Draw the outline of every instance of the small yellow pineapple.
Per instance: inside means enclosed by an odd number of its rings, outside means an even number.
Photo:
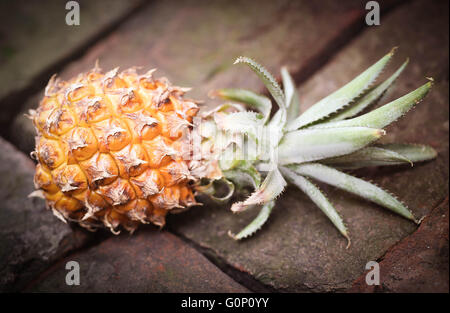
[[[138,76],[134,68],[119,73],[117,68],[103,75],[97,66],[93,70],[66,82],[52,78],[45,91],[45,96],[37,110],[31,114],[37,131],[35,155],[38,161],[35,178],[35,187],[40,189],[55,214],[64,220],[76,221],[91,229],[104,224],[115,232],[119,225],[131,231],[135,229],[139,222],[150,222],[163,227],[167,212],[196,204],[191,188],[188,184],[191,177],[187,162],[180,156],[184,145],[189,143],[181,138],[199,109],[194,101],[183,100],[185,89],[173,86],[165,79],[153,79],[152,71]]]
[[[272,101],[268,98],[243,89],[220,89],[213,94],[229,101],[211,111],[198,114],[197,102],[183,98],[188,89],[172,86],[166,78],[154,79],[153,70],[139,76],[134,68],[119,73],[117,68],[104,75],[98,67],[69,81],[60,81],[52,77],[45,91],[45,96],[37,110],[29,112],[37,131],[36,149],[32,154],[38,162],[35,175],[36,195],[45,198],[48,206],[63,221],[74,221],[89,229],[107,226],[116,234],[122,227],[133,232],[140,223],[153,223],[163,227],[167,212],[178,212],[197,204],[195,194],[200,191],[219,201],[228,200],[234,192],[249,187],[255,190],[245,201],[234,203],[230,209],[236,213],[259,206],[260,210],[254,221],[237,234],[229,234],[237,240],[250,236],[264,224],[287,183],[291,183],[308,195],[350,243],[349,231],[337,211],[312,180],[320,181],[367,199],[417,223],[420,222],[407,206],[379,187],[341,171],[369,166],[384,166],[429,160],[436,156],[436,151],[429,146],[406,144],[375,144],[385,133],[384,128],[405,114],[427,94],[432,85],[432,80],[409,93],[374,110],[360,114],[379,101],[407,65],[407,61],[385,81],[375,84],[376,79],[394,54],[394,49],[346,85],[319,101],[303,112],[299,112],[299,101],[293,81],[285,67],[281,71],[283,90],[266,69],[251,59],[242,56],[235,61],[248,65],[263,81],[279,108],[272,116]],[[215,196],[216,182],[222,182],[230,191],[222,198]],[[252,111],[247,111],[241,104],[247,105]]]

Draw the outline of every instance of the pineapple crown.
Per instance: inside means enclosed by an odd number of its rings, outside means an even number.
[[[214,196],[215,191],[212,184],[200,186],[198,190],[209,194],[217,200],[228,200],[235,190],[234,185],[240,189],[244,186],[251,186],[255,190],[246,200],[234,203],[230,209],[236,213],[258,206],[260,211],[254,220],[237,234],[229,233],[232,238],[239,240],[250,236],[263,226],[274,207],[276,199],[290,182],[302,190],[325,214],[350,244],[349,233],[341,217],[328,199],[311,180],[315,180],[334,186],[378,204],[416,223],[420,222],[413,214],[408,207],[388,192],[373,184],[345,173],[341,170],[362,168],[360,167],[405,164],[436,158],[437,152],[431,147],[413,144],[374,144],[386,132],[382,129],[394,122],[422,100],[432,86],[432,79],[412,92],[367,113],[359,114],[378,102],[408,64],[408,59],[386,80],[378,84],[374,83],[394,54],[395,48],[377,62],[344,86],[316,103],[300,114],[299,98],[293,80],[285,66],[281,70],[283,90],[273,76],[260,64],[248,57],[238,57],[233,64],[246,64],[261,79],[279,108],[271,117],[272,102],[268,97],[243,89],[222,89],[215,91],[212,95],[231,101],[203,115],[207,119],[198,127],[202,140],[202,149],[207,150],[213,145],[221,147],[215,157],[219,163],[223,175],[220,179],[226,183],[230,191],[227,196],[220,198]],[[247,105],[252,111],[246,110],[236,102]]]

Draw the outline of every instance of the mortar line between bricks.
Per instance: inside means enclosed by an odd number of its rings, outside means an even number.
[[[382,256],[378,257],[376,261],[379,263],[382,262],[385,257],[388,253],[394,249],[405,240],[409,238],[417,232],[418,232],[422,224],[429,216],[432,212],[449,201],[449,195],[447,194],[448,195],[443,198],[443,200],[439,201],[437,205],[430,209],[428,214],[424,216],[421,222],[415,230],[410,234],[398,241],[388,248],[384,254]]]
[[[98,32],[67,56],[57,61],[52,65],[45,69],[33,79],[31,84],[21,90],[12,93],[0,100],[0,105],[5,105],[13,98],[15,103],[24,103],[36,93],[44,88],[47,81],[48,76],[55,72],[61,71],[67,64],[80,58],[93,46],[104,40],[104,37],[112,33],[127,21],[128,19],[153,2],[152,0],[144,0],[115,21]],[[345,27],[317,53],[308,60],[301,68],[291,73],[297,87],[304,83],[322,68],[336,55],[361,34],[365,29],[365,24],[364,20],[359,18],[349,24]],[[219,269],[233,280],[254,292],[281,292],[274,288],[259,281],[248,273],[243,272],[239,270],[222,258],[212,249],[204,247],[191,240],[183,235],[167,228],[170,232],[178,237],[204,256]],[[75,255],[82,251],[93,247],[104,241],[108,236],[93,239],[94,240],[79,248],[68,252],[63,256],[55,261],[51,264],[24,287],[22,291],[25,291],[44,278],[51,272],[52,268],[71,255]],[[384,15],[388,14],[398,7],[409,3],[415,0],[394,0],[393,2],[381,7],[381,13]],[[12,117],[6,125],[0,125],[0,128],[6,130],[6,133],[0,130],[0,135],[15,145],[11,139],[9,131]],[[15,116],[20,112],[21,106],[17,106],[11,117]],[[208,78],[208,80],[212,79],[214,75]]]
[[[153,2],[153,0],[142,0],[132,7],[126,12],[115,20],[103,27],[66,55],[58,59],[42,70],[31,79],[29,84],[19,90],[12,91],[0,99],[0,106],[9,108],[11,113],[8,119],[0,124],[0,136],[1,136],[16,146],[13,140],[11,140],[10,130],[13,118],[19,114],[23,104],[39,91],[45,88],[49,77],[53,74],[62,71],[68,64],[77,60],[84,56],[92,47],[102,41],[140,11]]]
[[[12,105],[15,104],[26,103],[30,98],[45,87],[49,76],[56,72],[60,72],[66,65],[81,58],[92,46],[96,45],[126,22],[129,18],[136,14],[146,6],[151,4],[154,0],[143,0],[141,2],[118,19],[102,29],[68,55],[62,58],[43,70],[32,79],[32,83],[18,91],[13,92],[0,99],[0,106],[11,107],[13,112],[7,122],[0,124],[0,136],[1,136],[18,148],[11,136],[11,124],[15,116],[20,113],[22,105]],[[297,87],[306,81],[327,64],[329,60],[347,45],[365,29],[365,24],[362,18],[359,18],[350,23],[334,38],[327,43],[324,48],[313,56],[300,68],[291,74]],[[408,3],[414,0],[391,0],[393,1],[381,7],[381,12],[384,16],[397,7]],[[205,82],[211,80],[215,75],[211,75]],[[261,92],[268,95],[266,90]],[[278,77],[278,81],[282,80]]]
[[[291,73],[297,87],[306,81],[327,64],[330,59],[337,54],[361,34],[365,28],[364,20],[358,19],[348,25],[333,39],[328,42],[323,49],[316,54],[303,66],[295,72]],[[248,289],[254,292],[278,292],[280,291],[259,281],[248,273],[245,273],[239,270],[218,255],[213,249],[204,247],[188,238],[182,234],[169,229],[169,231],[181,239],[207,258],[212,263],[216,266],[225,274],[238,283],[244,286]],[[399,0],[393,2],[388,6],[381,8],[381,13],[385,15],[391,12],[396,8],[406,4],[411,0]],[[215,76],[213,75],[207,79],[211,79]],[[264,94],[269,95],[265,90]]]
[[[75,257],[79,254],[100,244],[106,240],[114,236],[111,233],[101,230],[96,235],[85,244],[75,249],[68,251],[55,260],[51,263],[31,280],[21,289],[19,289],[19,292],[26,292],[31,289],[37,284],[44,279],[53,272],[53,269],[63,262],[66,258],[71,257]]]
[[[297,87],[298,88],[301,84],[305,82],[328,63],[328,60],[330,60],[361,34],[365,30],[365,25],[364,21],[357,19],[346,27],[320,51],[311,58],[309,62],[305,62],[305,65],[296,71],[291,73]],[[213,249],[204,247],[181,234],[172,230],[168,230],[187,243],[203,255],[229,277],[254,292],[280,292],[277,290],[259,281],[249,274],[238,270],[224,259],[219,256]],[[413,0],[398,0],[385,7],[381,7],[381,13],[387,15],[397,8],[409,3]],[[268,91],[262,92],[269,97]],[[213,75],[207,79],[211,79],[215,76]]]
[[[171,233],[176,236],[206,258],[221,271],[226,275],[239,284],[245,287],[251,291],[259,293],[280,292],[274,288],[261,282],[252,276],[248,273],[243,272],[231,265],[224,259],[219,256],[214,250],[210,248],[204,247],[192,240],[168,227],[167,231]]]
[[[384,259],[387,254],[395,249],[399,245],[406,240],[407,240],[412,236],[416,234],[419,231],[422,224],[429,216],[432,212],[443,205],[445,205],[449,200],[449,194],[448,194],[442,199],[444,200],[439,201],[437,205],[430,209],[429,214],[428,214],[424,216],[422,221],[418,227],[410,234],[395,243],[386,250],[381,256],[377,258],[376,262],[381,263]],[[347,291],[351,290],[354,286],[355,283],[360,279],[361,275],[364,275],[364,272],[354,280],[353,281],[352,285],[348,288],[345,290]]]
[[[315,74],[328,64],[331,59],[347,46],[362,33],[363,33],[367,26],[365,23],[364,15],[357,18],[346,26],[320,50],[306,61],[300,68],[290,73],[297,87],[298,88]],[[392,2],[386,3],[380,5],[381,13],[383,17],[389,14],[397,8],[408,4],[415,0],[393,0]],[[267,96],[270,96],[268,91],[264,90],[261,92]],[[278,76],[276,81],[281,82],[281,78]]]

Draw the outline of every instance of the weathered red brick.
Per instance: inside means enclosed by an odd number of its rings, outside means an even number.
[[[431,213],[425,218],[417,231],[410,235],[388,250],[379,262],[380,272],[380,285],[367,286],[364,274],[355,281],[349,292],[381,292],[426,293],[434,292],[445,293],[449,293],[449,206],[447,197],[445,202],[431,211]]]
[[[142,3],[142,0],[120,1],[121,0],[94,1],[79,0],[80,10],[80,25],[74,26],[67,25],[65,21],[66,14],[70,11],[65,9],[66,1],[43,0],[37,5],[25,0],[17,0],[13,1],[0,1],[0,10],[0,63],[2,68],[0,78],[0,101],[1,105],[0,124],[4,125],[12,116],[11,111],[15,112],[16,108],[21,105],[15,98],[21,97],[23,91],[34,87],[41,82],[35,81],[44,73],[79,50],[91,40]]]
[[[124,24],[115,32],[90,49],[84,57],[66,67],[62,73],[57,73],[66,80],[93,67],[97,58],[105,71],[119,66],[125,68],[133,66],[142,66],[142,72],[152,68],[158,68],[156,76],[167,76],[174,84],[193,88],[188,96],[201,100],[206,100],[206,106],[213,106],[219,102],[208,99],[208,92],[218,87],[234,86],[262,90],[263,86],[257,77],[241,66],[232,66],[234,59],[240,55],[247,55],[261,62],[277,75],[281,65],[287,65],[292,72],[308,67],[313,58],[341,43],[341,33],[363,17],[364,8],[359,0],[341,2],[331,1],[322,2],[310,1],[229,1],[170,0],[152,3]],[[36,108],[42,93],[30,98],[21,114],[16,117],[10,133],[15,143],[24,151],[31,151],[34,147],[33,143],[34,131],[29,120],[22,115],[32,108]]]
[[[272,2],[258,2],[256,10],[254,3],[244,2],[232,6],[221,2],[200,5],[195,2],[169,2],[156,2],[88,52],[79,62],[75,62],[62,73],[62,77],[67,78],[91,67],[98,57],[106,70],[118,65],[125,67],[135,65],[156,66],[176,84],[194,87],[193,97],[204,99],[209,90],[219,87],[243,87],[261,90],[262,86],[248,69],[230,66],[234,57],[243,54],[254,57],[272,70],[278,70],[280,65],[287,64],[292,71],[296,72],[307,64],[354,22],[363,19],[361,2],[293,2],[287,4]],[[256,212],[249,212],[239,216],[232,215],[226,207],[214,209],[212,204],[169,218],[169,224],[172,229],[209,250],[217,259],[251,275],[264,284],[283,291],[339,291],[347,289],[362,272],[367,261],[376,260],[391,246],[415,230],[415,225],[376,206],[331,188],[323,187],[347,222],[353,241],[352,248],[345,250],[345,241],[321,212],[302,194],[290,187],[278,203],[268,223],[253,237],[242,242],[234,242],[225,233],[230,229],[236,231],[250,220]],[[382,17],[381,26],[368,28],[339,53],[322,70],[299,89],[303,104],[308,105],[349,80],[397,44],[413,58],[408,70],[399,80],[395,95],[400,95],[419,85],[424,75],[433,75],[438,82],[430,95],[412,112],[388,130],[390,140],[429,143],[440,152],[438,160],[412,168],[378,169],[358,173],[397,193],[419,216],[427,213],[448,194],[448,76],[445,82],[448,63],[448,3],[417,1],[399,7],[391,13]],[[100,281],[91,284],[97,289],[107,288]],[[49,287],[58,288],[49,278]],[[20,133],[23,128],[19,127],[15,132]]]
[[[98,245],[76,254],[71,255],[54,266],[33,286],[27,291],[50,292],[249,292],[246,288],[238,284],[222,272],[201,254],[178,238],[165,231],[159,231],[154,227],[149,227],[138,231],[135,235],[129,237],[125,234],[107,239]],[[66,263],[70,261],[77,261],[80,267],[80,286],[70,286],[66,284],[66,276],[69,271],[65,269]]]
[[[50,211],[46,210],[43,199],[26,198],[34,189],[33,183],[34,165],[30,159],[0,137],[0,197],[1,201],[0,214],[0,291],[18,291],[35,278],[57,259],[86,243],[89,238],[85,232],[78,229],[74,231],[67,225],[57,220]]]
[[[182,215],[170,217],[169,221],[176,231],[201,245],[213,250],[217,257],[254,276],[261,282],[279,290],[295,292],[319,292],[342,291],[352,286],[354,280],[364,272],[366,263],[379,258],[394,244],[417,229],[414,224],[380,207],[336,189],[320,185],[347,223],[352,241],[351,249],[345,250],[345,240],[318,208],[295,188],[289,188],[278,201],[268,222],[255,236],[241,242],[235,242],[227,237],[227,230],[238,231],[254,217],[257,212],[250,212],[240,215],[233,215],[226,209],[196,208]],[[436,160],[412,167],[380,168],[358,171],[356,175],[372,181],[394,193],[420,217],[427,214],[448,195],[448,101],[448,1],[416,1],[399,7],[389,14],[382,16],[380,26],[368,27],[365,31],[331,59],[330,63],[299,88],[301,103],[308,106],[344,84],[368,67],[395,46],[400,46],[395,62],[385,73],[391,73],[408,55],[411,59],[410,65],[398,80],[390,98],[401,96],[424,83],[426,76],[434,76],[436,83],[433,89],[423,102],[387,130],[385,141],[430,144],[440,153]],[[247,73],[242,69],[243,77]]]

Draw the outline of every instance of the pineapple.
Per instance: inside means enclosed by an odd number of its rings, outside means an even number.
[[[198,102],[183,97],[189,89],[174,86],[165,78],[153,78],[154,69],[140,76],[135,68],[119,72],[117,68],[104,74],[97,64],[92,70],[68,81],[51,78],[38,109],[29,113],[37,131],[36,148],[32,155],[37,160],[34,196],[43,197],[54,214],[63,221],[73,221],[91,230],[106,226],[117,235],[121,228],[133,232],[140,223],[152,223],[163,227],[167,213],[177,213],[197,204],[195,196],[201,192],[217,201],[227,201],[237,192],[250,187],[253,191],[249,197],[232,205],[231,210],[236,213],[256,207],[260,210],[255,219],[238,234],[228,233],[236,241],[248,237],[258,230],[268,218],[277,198],[289,183],[298,187],[319,207],[350,244],[350,237],[343,220],[331,203],[311,180],[317,180],[337,187],[376,203],[416,223],[420,222],[405,205],[388,192],[370,183],[345,173],[345,169],[401,164],[433,159],[437,153],[429,146],[409,144],[376,144],[377,140],[386,133],[383,128],[396,120],[422,100],[432,86],[432,79],[412,92],[365,114],[360,113],[378,102],[404,69],[408,60],[385,81],[375,84],[376,79],[394,54],[394,49],[350,82],[300,114],[298,97],[293,81],[285,67],[281,69],[283,89],[266,69],[250,58],[240,57],[234,62],[247,65],[261,78],[279,108],[271,118],[272,102],[268,97],[241,89],[219,89],[211,95],[228,101],[211,111],[199,112]],[[225,189],[225,195],[218,196],[217,188]]]
[[[145,223],[151,222],[160,226],[164,225],[166,212],[179,210],[196,204],[189,181],[194,179],[181,153],[187,143],[182,130],[191,123],[198,110],[196,102],[182,99],[186,89],[173,86],[165,79],[152,79],[153,70],[138,76],[135,68],[119,73],[117,68],[103,75],[97,65],[94,69],[69,81],[59,81],[53,77],[45,90],[45,96],[36,112],[31,112],[37,132],[35,155],[38,161],[35,177],[35,185],[42,193],[55,215],[64,220],[75,221],[92,230],[105,224],[116,234],[119,225],[132,232],[140,222]]]

